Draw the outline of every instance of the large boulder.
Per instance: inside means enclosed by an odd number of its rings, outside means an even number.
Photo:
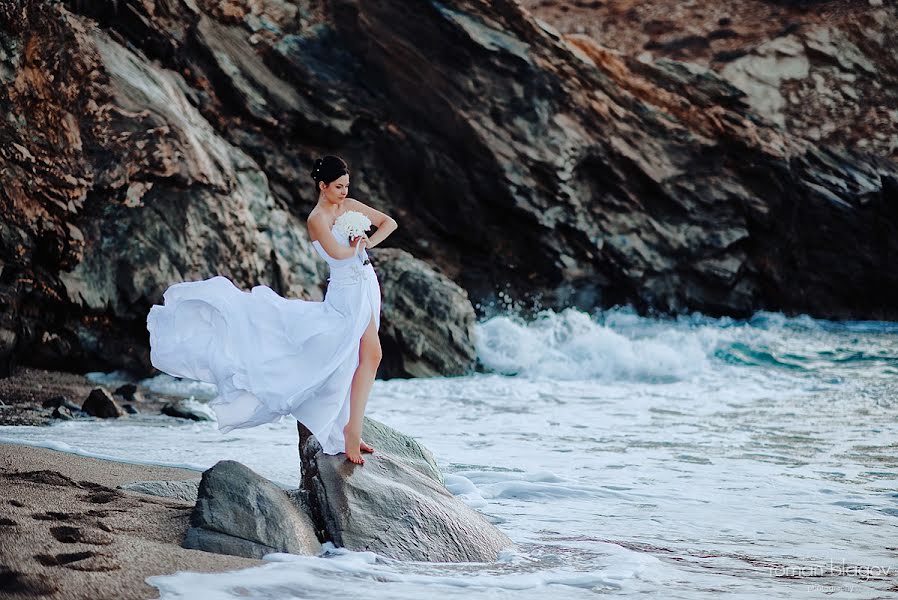
[[[401,456],[393,456],[370,439],[365,439],[375,447],[375,454],[365,454],[365,464],[357,465],[347,460],[345,455],[323,455],[316,439],[301,427],[300,446],[303,488],[308,492],[310,510],[324,538],[339,546],[358,551],[370,551],[399,560],[446,562],[495,561],[500,550],[514,546],[513,542],[488,521],[484,516],[457,498],[440,483],[422,472]]]
[[[363,420],[363,439],[377,451],[381,451],[401,460],[405,465],[417,470],[426,476],[441,484],[445,483],[443,476],[431,451],[415,439],[374,419],[366,416]],[[303,439],[302,424],[297,424],[300,429],[300,439]]]
[[[407,466],[416,470],[440,484],[444,484],[444,478],[431,451],[415,439],[387,425],[369,417],[365,416],[363,420],[363,427],[362,438],[378,452],[386,453],[399,460]],[[303,454],[303,447],[311,432],[299,422],[297,424],[301,457]]]
[[[313,524],[303,509],[283,490],[237,461],[223,460],[204,472],[199,486],[198,497],[190,521],[190,526],[183,543],[183,547],[259,559],[271,552],[288,552],[296,554],[314,555],[320,552],[320,545]]]
[[[371,249],[382,287],[382,316],[380,338],[385,352],[378,375],[384,378],[399,377],[421,377],[463,375],[473,372],[476,359],[474,340],[475,311],[465,290],[427,264],[401,249]]]

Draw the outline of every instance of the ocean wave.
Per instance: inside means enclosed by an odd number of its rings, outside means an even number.
[[[572,307],[559,312],[545,310],[529,321],[512,314],[495,316],[476,325],[476,345],[479,362],[486,371],[534,378],[619,380],[659,383],[681,381],[725,366],[770,368],[797,373],[826,369],[879,368],[883,375],[893,374],[898,366],[898,323],[871,321],[829,321],[805,316],[789,317],[779,313],[759,312],[748,319],[714,318],[697,313],[673,318],[643,317],[630,308],[616,308],[590,315]]]

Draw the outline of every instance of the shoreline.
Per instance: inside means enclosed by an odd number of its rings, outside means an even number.
[[[199,479],[202,473],[182,468],[157,466],[95,458],[29,445],[0,442],[0,474],[3,510],[0,517],[0,595],[13,599],[39,597],[54,600],[86,599],[97,600],[159,598],[159,591],[145,582],[146,577],[172,574],[179,571],[206,572],[230,571],[262,565],[265,561],[184,549],[181,545],[195,503],[119,490],[116,486],[134,481]]]
[[[54,417],[55,399],[63,397],[71,404],[81,407],[92,391],[97,388],[104,388],[120,406],[129,405],[138,412],[146,414],[160,414],[162,407],[168,403],[180,401],[184,397],[158,393],[139,386],[137,395],[131,400],[115,392],[112,386],[91,381],[84,374],[62,371],[19,366],[8,377],[0,378],[0,425],[18,425],[47,426],[58,419]],[[127,418],[126,413],[117,418]]]

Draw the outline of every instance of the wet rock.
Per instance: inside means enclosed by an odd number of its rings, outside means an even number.
[[[287,552],[298,554],[314,555],[320,552],[320,545],[309,517],[296,506],[284,491],[240,463],[233,461],[220,461],[204,472],[199,486],[197,502],[191,515],[190,526],[182,545],[186,548],[257,558],[272,552]]]
[[[65,406],[57,406],[53,411],[52,416],[53,418],[63,420],[73,420],[75,417],[70,409]]]
[[[379,373],[383,378],[398,377],[421,377],[463,375],[473,372],[476,358],[474,343],[475,312],[466,292],[451,280],[402,249],[375,249],[371,251],[379,276],[382,292],[382,319],[380,334],[384,355]],[[432,315],[441,315],[435,320]]]
[[[365,416],[363,420],[363,427],[362,438],[378,452],[384,452],[440,484],[444,484],[444,478],[431,451],[415,439],[375,419]],[[297,426],[301,448],[311,433],[298,421]]]
[[[129,403],[127,403],[122,405],[122,407],[125,411],[126,413],[131,414],[139,414],[140,412],[136,407]]]
[[[90,393],[88,397],[84,402],[81,409],[88,414],[100,418],[118,418],[126,414],[105,388],[95,388]]]
[[[78,414],[82,414],[82,410],[80,406],[71,401],[67,396],[54,396],[44,401],[41,405],[45,408],[64,408],[73,413]]]
[[[216,419],[213,412],[207,405],[192,399],[183,399],[176,401],[167,403],[162,407],[161,412],[165,415],[197,421],[212,421]]]
[[[513,547],[513,543],[481,514],[454,496],[442,485],[413,467],[400,456],[395,457],[375,445],[375,454],[365,454],[365,464],[356,465],[348,461],[344,455],[326,455],[321,453],[317,440],[306,431],[300,441],[303,488],[308,491],[311,514],[322,539],[332,541],[335,545],[358,551],[372,551],[395,559],[442,562],[495,561],[501,549]]]

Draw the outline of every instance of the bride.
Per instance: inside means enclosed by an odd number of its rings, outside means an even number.
[[[323,302],[283,298],[263,284],[243,292],[224,276],[174,284],[164,292],[164,305],[153,305],[147,317],[152,365],[173,376],[214,383],[219,393],[208,405],[215,411],[221,433],[275,421],[290,413],[311,431],[327,454],[345,453],[351,462],[363,464],[362,452],[374,452],[361,438],[364,411],[382,354],[379,339],[381,297],[379,281],[365,249],[376,246],[399,227],[394,219],[348,196],[349,168],[340,157],[329,155],[316,160],[312,172],[319,198],[307,221],[312,245],[331,270]],[[378,230],[369,237],[362,231],[348,238],[338,220],[343,216],[371,222]]]

